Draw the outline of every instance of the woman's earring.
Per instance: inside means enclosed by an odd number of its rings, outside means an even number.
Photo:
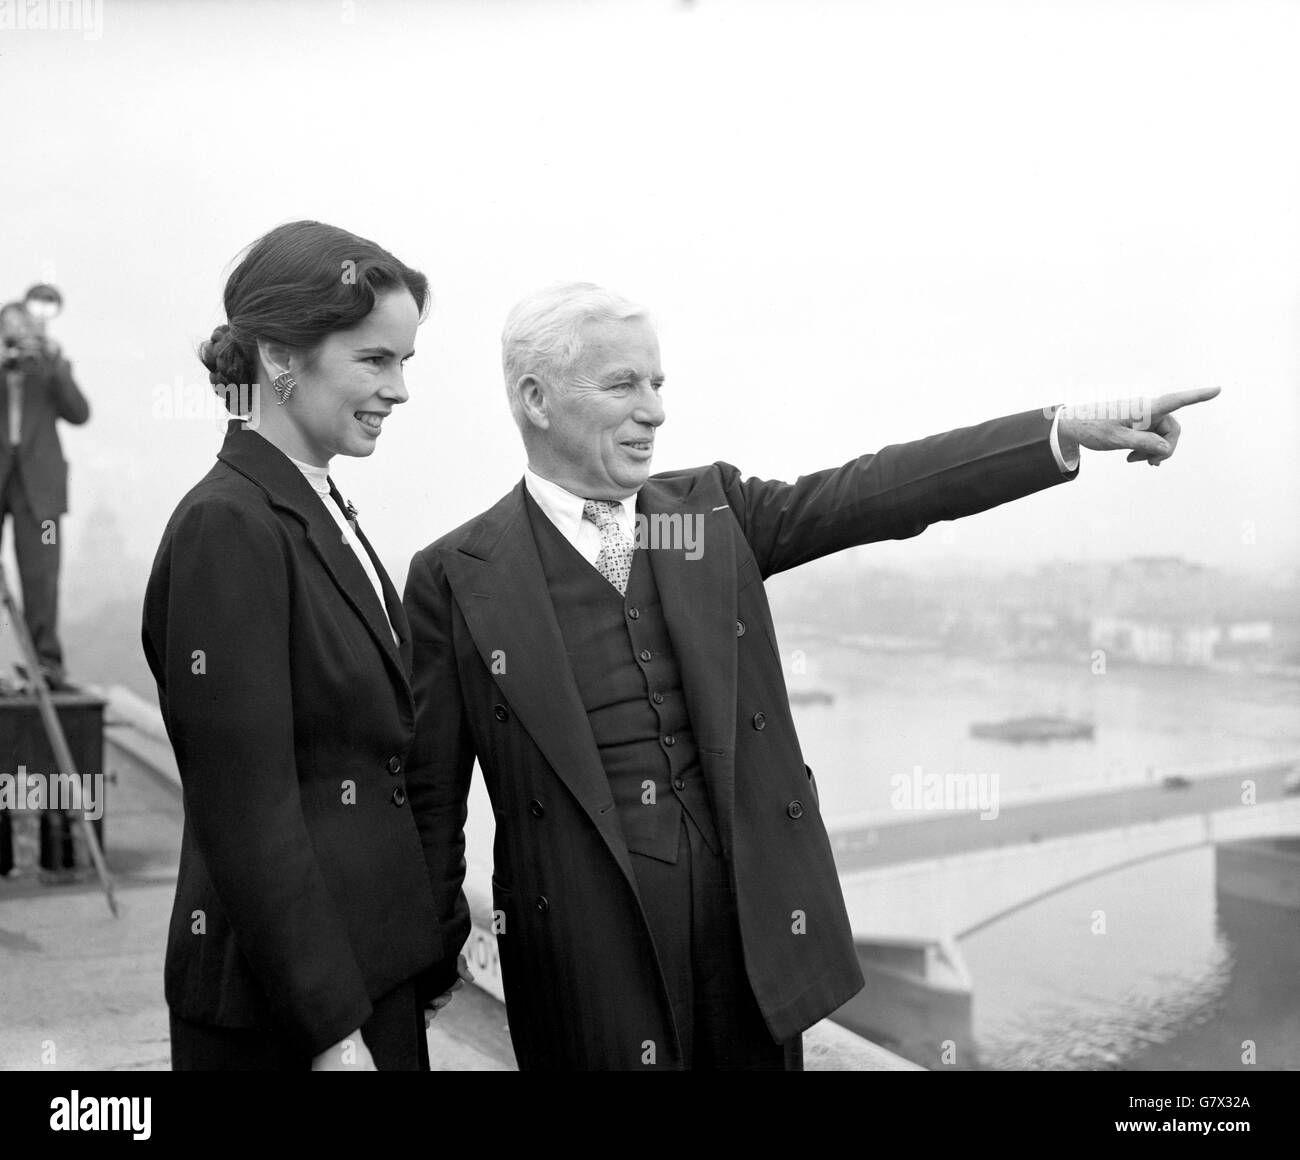
[[[277,405],[284,405],[288,400],[297,384],[295,380],[289,372],[284,372],[275,378],[272,385],[278,397]]]

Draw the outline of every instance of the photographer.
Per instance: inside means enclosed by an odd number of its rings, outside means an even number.
[[[79,425],[89,418],[89,405],[72,378],[71,369],[57,343],[45,336],[43,324],[31,315],[23,302],[11,302],[0,308],[0,484],[0,530],[5,513],[12,515],[16,558],[21,580],[24,614],[43,671],[52,689],[66,687],[57,627],[59,553],[59,518],[67,509],[67,470],[56,428],[58,418]]]

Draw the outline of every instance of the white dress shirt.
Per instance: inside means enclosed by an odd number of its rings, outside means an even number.
[[[321,498],[324,505],[339,526],[345,540],[352,548],[374,589],[393,636],[395,643],[400,643],[389,619],[381,581],[371,559],[339,505],[331,496],[328,478],[328,469],[289,458]]]
[[[1060,447],[1058,430],[1059,426],[1060,408],[1058,407],[1054,414],[1049,436],[1050,447],[1057,464],[1062,473],[1071,473],[1079,467],[1079,458],[1077,454],[1068,463],[1064,458]]]
[[[594,565],[600,553],[600,534],[596,525],[583,517],[585,499],[538,475],[526,466],[524,472],[525,487],[534,501],[569,543],[573,545],[588,562]],[[635,507],[639,489],[615,504],[612,510],[615,520],[630,542],[635,544]]]

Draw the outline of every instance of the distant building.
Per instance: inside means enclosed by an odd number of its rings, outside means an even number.
[[[1235,645],[1270,645],[1273,640],[1273,626],[1271,622],[1265,621],[1253,621],[1231,624],[1227,626],[1227,641]]]
[[[61,589],[63,615],[71,620],[86,616],[106,604],[128,601],[142,602],[150,562],[130,555],[118,510],[101,502],[84,516],[78,516],[77,535],[63,566]]]
[[[1091,647],[1102,649],[1116,656],[1154,665],[1208,665],[1214,661],[1216,648],[1224,631],[1217,624],[1188,622],[1172,617],[1133,618],[1117,616],[1100,616],[1092,618],[1090,634]]]

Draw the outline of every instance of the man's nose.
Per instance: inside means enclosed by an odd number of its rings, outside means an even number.
[[[666,415],[660,392],[652,387],[647,386],[641,391],[637,406],[633,413],[633,418],[638,422],[655,427],[659,426],[665,421]]]

